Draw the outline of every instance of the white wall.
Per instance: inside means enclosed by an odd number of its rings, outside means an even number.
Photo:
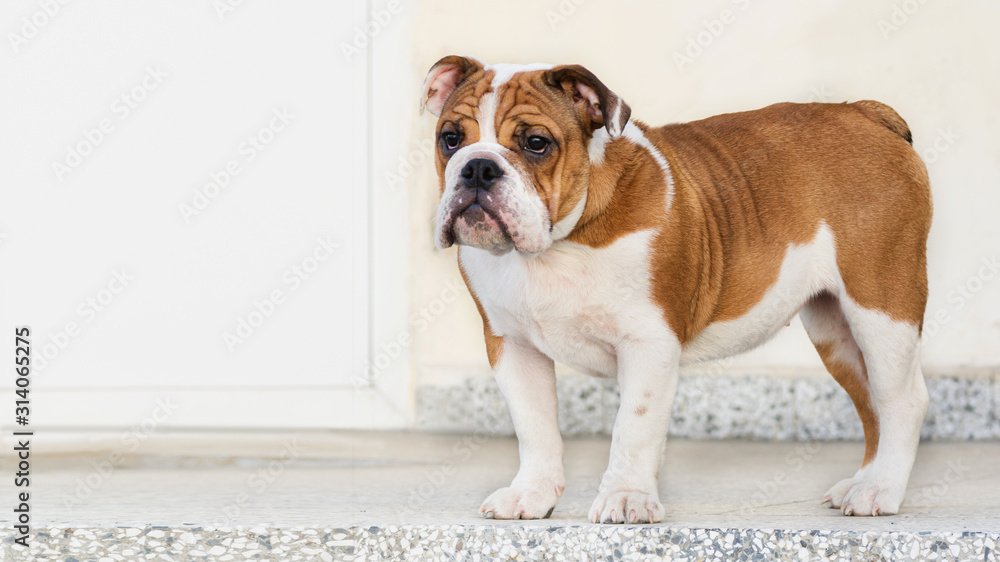
[[[930,295],[923,355],[926,372],[1000,365],[1000,277],[981,265],[1000,253],[1000,147],[996,132],[1000,126],[1000,37],[994,29],[1000,10],[995,2],[878,1],[772,2],[723,0],[661,3],[588,0],[476,2],[426,0],[409,8],[415,10],[412,59],[418,76],[445,54],[473,54],[489,62],[579,63],[588,67],[632,106],[633,116],[652,124],[691,120],[720,113],[752,109],[780,101],[849,101],[874,98],[890,104],[910,123],[916,147],[928,165],[935,198],[935,216],[929,244]],[[479,317],[466,291],[452,304],[446,282],[461,284],[455,263],[455,248],[440,252],[432,246],[431,225],[437,199],[435,171],[428,157],[406,181],[411,203],[412,309],[426,321],[414,320],[414,359],[420,382],[452,380],[461,373],[487,369]],[[728,370],[823,372],[817,356],[797,320],[768,345],[727,365]],[[419,162],[423,143],[433,136],[433,116],[415,117],[416,97],[412,98],[415,127],[407,156]],[[704,45],[686,52],[692,40]],[[968,286],[966,298],[955,287]],[[681,63],[675,54],[691,58]]]

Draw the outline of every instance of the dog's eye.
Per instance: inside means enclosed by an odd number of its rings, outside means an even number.
[[[549,139],[539,136],[531,136],[525,141],[524,149],[531,152],[539,154],[544,153],[550,143]]]
[[[457,148],[460,142],[460,138],[458,134],[454,132],[443,132],[440,137],[444,147],[448,150],[453,150]]]

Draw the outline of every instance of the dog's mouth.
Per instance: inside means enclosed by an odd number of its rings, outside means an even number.
[[[467,189],[456,195],[439,225],[440,244],[445,248],[454,244],[472,246],[488,250],[495,254],[504,254],[514,249],[514,243],[508,231],[507,221],[511,215],[501,205],[497,204],[495,196],[483,190],[475,189]]]

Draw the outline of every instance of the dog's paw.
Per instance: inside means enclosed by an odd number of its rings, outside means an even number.
[[[502,519],[539,519],[548,518],[552,513],[562,490],[557,487],[548,488],[543,486],[536,488],[524,488],[513,486],[498,489],[485,500],[479,510],[479,514],[485,518]]]
[[[851,489],[861,481],[859,477],[854,477],[842,480],[832,487],[823,497],[821,503],[829,503],[831,508],[841,509],[844,498]]]
[[[840,509],[844,515],[865,516],[892,515],[897,513],[902,502],[904,493],[889,486],[871,482],[863,478],[856,477],[843,480],[830,489],[824,497],[822,501],[831,503],[831,507]]]
[[[661,521],[664,515],[664,509],[656,493],[648,493],[636,490],[626,490],[607,493],[599,493],[592,506],[589,513],[589,520],[594,523],[655,523]]]

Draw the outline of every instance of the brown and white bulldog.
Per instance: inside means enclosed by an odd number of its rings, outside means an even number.
[[[777,104],[758,110],[655,128],[630,119],[630,107],[581,65],[487,65],[471,57],[447,56],[429,69],[420,105],[438,117],[436,162],[441,196],[435,235],[439,248],[459,244],[458,263],[482,316],[488,360],[509,407],[519,441],[521,466],[510,486],[492,493],[479,512],[498,519],[541,518],[550,515],[565,486],[553,361],[559,361],[591,376],[618,377],[622,400],[614,427],[610,461],[589,514],[591,522],[655,522],[664,518],[657,481],[681,365],[745,352],[765,342],[798,313],[827,369],[851,396],[865,428],[865,453],[860,471],[830,488],[824,499],[847,515],[895,514],[903,500],[929,398],[918,362],[918,344],[927,295],[925,245],[932,214],[927,170],[913,148],[907,124],[889,107],[873,100],[841,104]]]

